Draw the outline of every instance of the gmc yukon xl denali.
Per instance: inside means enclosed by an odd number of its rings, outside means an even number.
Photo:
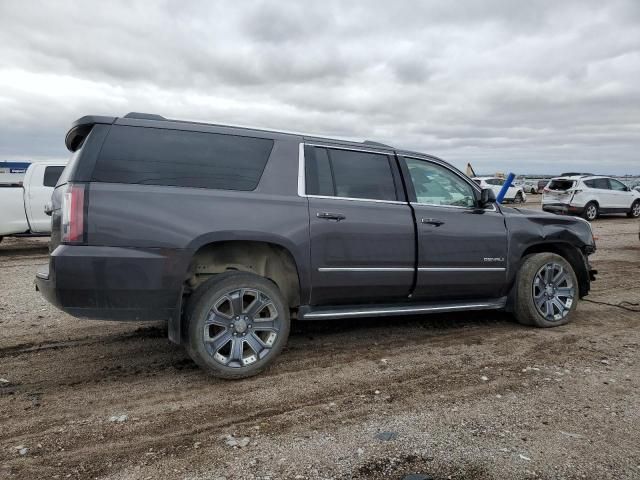
[[[291,320],[339,319],[488,309],[511,311],[520,323],[544,328],[568,323],[579,299],[588,294],[595,273],[586,258],[596,250],[590,224],[584,220],[498,205],[491,190],[481,190],[472,180],[439,158],[370,142],[359,143],[253,129],[171,120],[155,115],[134,113],[121,117],[87,116],[75,121],[66,137],[66,147],[73,153],[52,195],[52,233],[49,264],[37,273],[36,286],[49,301],[67,313],[80,318],[119,320],[167,320],[169,340],[183,344],[196,363],[212,374],[226,378],[240,378],[258,373],[273,361],[287,341]]]

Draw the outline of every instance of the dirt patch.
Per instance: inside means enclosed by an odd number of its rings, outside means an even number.
[[[507,314],[492,312],[295,324],[286,350],[272,368],[259,377],[233,382],[212,379],[199,370],[180,348],[168,342],[164,324],[78,321],[52,308],[32,288],[37,266],[46,260],[46,239],[4,239],[0,249],[0,478],[217,479],[283,478],[398,479],[415,472],[438,479],[571,478],[640,478],[640,452],[636,439],[640,426],[640,314],[615,305],[640,303],[640,246],[637,220],[611,217],[593,222],[599,241],[593,263],[600,273],[589,298],[600,303],[580,302],[574,323],[545,331],[516,325]],[[224,442],[227,435],[250,440],[244,448],[230,447]]]

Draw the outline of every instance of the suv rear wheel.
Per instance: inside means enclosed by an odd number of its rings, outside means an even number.
[[[586,220],[591,221],[595,220],[598,216],[599,213],[597,204],[594,202],[589,202],[585,207],[583,215]]]
[[[631,209],[627,214],[628,217],[633,218],[640,218],[640,200],[636,200],[632,205]]]
[[[516,283],[516,296],[515,315],[517,320],[522,324],[543,327],[552,327],[569,323],[572,312],[576,309],[578,294],[578,284],[575,272],[567,260],[560,256],[552,253],[539,253],[526,256],[523,260]]]
[[[234,272],[217,275],[200,286],[189,301],[186,318],[188,325],[188,339],[187,350],[192,359],[201,367],[216,377],[231,379],[245,378],[259,373],[269,366],[279,354],[286,343],[289,334],[290,324],[289,310],[278,287],[269,280],[254,274],[241,272]]]

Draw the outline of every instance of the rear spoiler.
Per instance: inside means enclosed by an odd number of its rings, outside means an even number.
[[[112,124],[116,119],[116,117],[104,116],[95,116],[84,116],[74,122],[65,137],[65,146],[70,152],[74,152],[79,149],[85,139],[95,124]]]
[[[83,142],[95,124],[105,124],[109,125],[114,123],[118,117],[89,115],[82,117],[74,122],[66,135],[65,142],[66,147],[70,152],[74,152],[80,148]],[[135,112],[131,112],[122,117],[129,119],[162,121],[167,119],[159,115],[153,114]]]

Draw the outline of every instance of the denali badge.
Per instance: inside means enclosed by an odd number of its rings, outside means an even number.
[[[504,262],[504,257],[484,257],[483,261],[486,262]]]

